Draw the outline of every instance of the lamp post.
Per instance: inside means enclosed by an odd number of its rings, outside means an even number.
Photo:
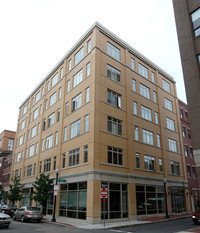
[[[169,218],[168,212],[167,199],[166,185],[167,180],[165,177],[164,182],[164,188],[165,200],[166,214],[166,218]]]
[[[56,222],[55,213],[56,205],[56,201],[57,193],[55,194],[54,192],[54,202],[53,213],[52,222]],[[56,186],[58,182],[58,179],[59,169],[56,169]]]

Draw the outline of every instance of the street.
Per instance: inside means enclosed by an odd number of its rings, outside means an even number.
[[[132,232],[141,233],[177,233],[183,231],[200,228],[200,224],[199,226],[194,225],[191,220],[191,218],[185,218],[183,219],[175,220],[164,222],[157,223],[153,223],[141,225],[137,225],[129,227],[113,229],[98,230],[82,229],[73,227],[65,226],[49,223],[43,222],[39,223],[35,222],[30,222],[22,223],[19,221],[13,221],[8,229],[4,229],[0,228],[0,232],[5,233],[38,233],[36,232],[43,233],[65,233],[63,232],[72,233],[84,233],[88,232],[99,233],[112,233],[116,232],[120,233],[128,233]],[[195,232],[200,232],[200,231],[192,231]]]

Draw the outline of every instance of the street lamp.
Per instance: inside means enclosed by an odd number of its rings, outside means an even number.
[[[54,192],[54,202],[53,213],[52,222],[56,222],[55,213],[56,205],[56,201],[57,193],[56,196]],[[58,178],[59,170],[57,167],[56,172],[56,186],[58,182]]]
[[[169,218],[168,212],[167,199],[166,185],[167,180],[165,177],[164,182],[164,188],[165,200],[166,214],[166,218]]]

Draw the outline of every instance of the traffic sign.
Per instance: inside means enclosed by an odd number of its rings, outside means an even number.
[[[107,198],[108,193],[107,188],[101,188],[101,198]]]
[[[58,179],[58,182],[61,183],[67,183],[67,180],[63,179]]]
[[[54,191],[58,191],[59,189],[59,185],[54,185]]]

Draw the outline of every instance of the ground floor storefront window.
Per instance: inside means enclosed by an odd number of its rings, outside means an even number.
[[[83,182],[79,183],[63,184],[61,186],[60,198],[60,202],[59,215],[71,218],[86,219],[87,201],[87,182]]]
[[[164,191],[164,187],[160,186],[147,186],[137,185],[136,188],[136,195],[137,211],[137,215],[144,215],[153,214],[164,213],[165,211],[165,202]]]
[[[52,190],[49,194],[49,198],[47,204],[47,214],[52,215],[53,211],[53,207],[54,197],[54,193]]]
[[[22,199],[21,204],[23,206],[32,206],[32,197],[31,199],[33,192],[33,188],[27,188],[23,189]]]
[[[174,213],[181,213],[186,211],[185,204],[185,198],[184,189],[178,188],[170,188],[171,199],[172,211]]]
[[[102,182],[102,187],[103,187],[107,188],[108,192],[108,198],[105,199],[105,218],[107,219],[126,218],[128,217],[128,191],[127,184],[114,183]],[[104,216],[104,200],[102,197],[101,202],[101,217],[103,220]]]

